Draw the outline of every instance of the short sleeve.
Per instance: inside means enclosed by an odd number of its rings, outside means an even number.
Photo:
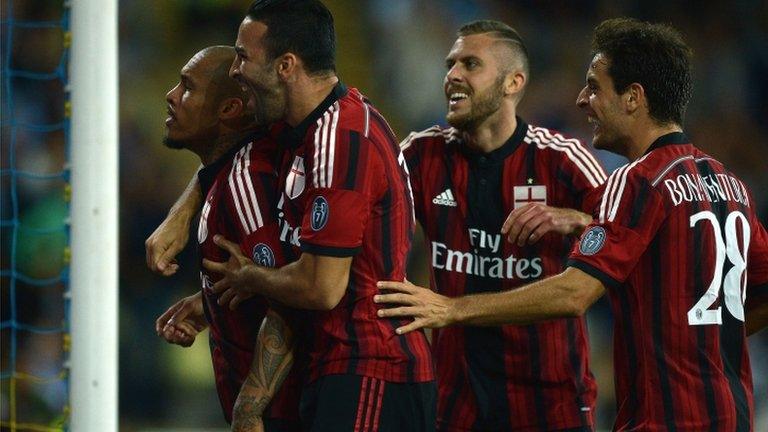
[[[306,150],[306,160],[308,160],[306,202],[301,230],[301,247],[303,251],[319,255],[342,257],[353,256],[361,250],[365,230],[371,216],[373,203],[378,201],[386,175],[383,171],[380,156],[374,144],[356,131],[339,130],[332,139],[316,139]]]
[[[632,271],[659,229],[666,216],[666,211],[662,197],[642,176],[635,175],[626,167],[617,171],[609,178],[598,206],[597,217],[584,231],[579,242],[575,244],[568,261],[568,266],[578,268],[600,280],[607,286],[616,287],[623,283]]]

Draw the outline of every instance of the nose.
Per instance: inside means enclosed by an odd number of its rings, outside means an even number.
[[[241,62],[240,61],[239,57],[236,56],[229,70],[229,76],[232,78],[237,78],[240,74],[240,70],[239,70]]]
[[[458,70],[458,63],[456,63],[446,72],[445,81],[446,83],[457,82],[461,81],[461,76]]]
[[[588,105],[587,88],[585,85],[580,92],[577,97],[576,103],[577,107],[582,108],[586,107]]]
[[[173,99],[174,94],[179,87],[179,84],[175,86],[167,92],[165,99],[167,103],[171,105],[175,105],[174,102],[174,97]]]

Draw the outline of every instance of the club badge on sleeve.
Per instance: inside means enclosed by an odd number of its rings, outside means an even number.
[[[605,228],[598,226],[594,226],[585,233],[580,241],[579,248],[580,252],[584,255],[593,255],[601,250],[605,242],[606,235]]]
[[[329,215],[329,205],[326,199],[322,196],[317,196],[313,202],[312,206],[311,221],[311,227],[314,231],[318,231],[325,227],[328,221]]]
[[[252,258],[255,264],[265,267],[275,267],[275,258],[274,253],[271,248],[267,245],[263,243],[259,243],[253,247],[252,254]]]

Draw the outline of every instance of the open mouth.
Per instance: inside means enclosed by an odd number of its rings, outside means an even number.
[[[470,96],[466,93],[462,92],[451,92],[448,97],[449,105],[451,106],[455,105],[464,100],[468,98]]]
[[[168,116],[165,121],[165,124],[168,125],[174,122],[176,119],[175,115],[171,108],[168,108],[167,111]]]

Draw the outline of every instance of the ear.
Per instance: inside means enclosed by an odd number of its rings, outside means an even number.
[[[275,59],[275,66],[279,77],[284,81],[290,81],[295,76],[302,64],[299,58],[295,54],[288,52]]]
[[[507,96],[519,94],[523,89],[527,81],[526,75],[520,70],[516,70],[507,74],[505,78],[504,85],[504,95]]]
[[[218,113],[220,120],[224,121],[239,118],[242,114],[244,109],[243,102],[238,98],[228,98],[223,101],[220,104]]]
[[[628,114],[632,114],[642,107],[647,107],[647,102],[644,89],[640,83],[631,83],[627,89],[621,97],[625,107],[625,109]]]

